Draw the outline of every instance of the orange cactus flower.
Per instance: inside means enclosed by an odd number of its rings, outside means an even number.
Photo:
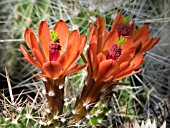
[[[117,30],[117,31],[120,37],[121,36],[132,36],[134,40],[135,44],[137,48],[136,49],[136,54],[139,54],[147,51],[153,48],[159,40],[159,38],[153,38],[149,39],[150,32],[149,31],[149,26],[147,25],[142,26],[142,27],[137,30],[136,29],[136,24],[134,23],[130,24],[129,21],[130,21],[128,17],[124,17],[121,13],[117,15],[117,16],[112,24],[112,29],[110,30]]]
[[[78,31],[76,30],[72,31],[69,35],[68,27],[64,21],[60,20],[55,25],[52,32],[51,33],[52,36],[50,38],[50,31],[48,25],[45,21],[43,21],[39,24],[38,31],[39,41],[37,40],[33,30],[29,28],[26,29],[24,37],[26,42],[28,46],[31,50],[36,60],[33,59],[26,49],[21,43],[20,48],[20,49],[24,56],[25,61],[26,60],[37,67],[41,70],[42,70],[43,74],[36,75],[36,77],[57,78],[62,77],[62,78],[67,75],[78,71],[84,68],[85,66],[86,65],[81,66],[78,64],[73,65],[73,64],[77,58],[78,58],[82,51],[84,47],[86,42],[86,38],[85,35],[79,35]],[[57,39],[52,39],[52,38],[56,33]]]
[[[159,39],[150,39],[152,40],[151,44],[148,43],[148,39],[144,35],[144,38],[140,29],[136,33],[132,32],[132,28],[130,24],[125,25],[124,23],[119,23],[120,19],[122,15],[119,14],[112,26],[112,30],[109,32],[107,31],[105,21],[99,16],[97,20],[97,24],[96,28],[91,22],[90,27],[90,42],[88,50],[87,48],[88,70],[88,77],[87,82],[82,91],[81,95],[78,99],[76,103],[76,114],[72,117],[73,121],[83,119],[86,115],[93,107],[97,102],[108,94],[112,89],[114,87],[121,84],[125,85],[125,83],[118,82],[118,80],[137,73],[141,72],[140,68],[138,71],[134,71],[141,66],[144,60],[144,56],[141,52],[146,51],[146,44],[150,48]],[[141,46],[136,44],[141,41]],[[117,25],[116,27],[116,23],[118,23]],[[133,31],[135,31],[134,29],[133,27]],[[143,48],[138,47],[140,46]]]
[[[29,28],[26,29],[24,37],[26,42],[28,46],[31,50],[34,57],[35,58],[33,58],[22,44],[20,45],[20,49],[24,56],[24,59],[39,68],[42,72],[42,74],[38,74],[34,76],[40,78],[45,78],[44,82],[46,90],[46,94],[48,102],[48,104],[53,114],[62,113],[63,103],[63,99],[64,89],[63,85],[65,76],[69,74],[77,72],[86,67],[86,64],[82,66],[79,65],[81,64],[73,64],[80,55],[81,54],[86,42],[86,36],[84,35],[80,35],[77,30],[75,30],[69,33],[68,27],[66,23],[62,20],[59,20],[55,25],[51,33],[50,32],[48,25],[45,21],[43,21],[39,24],[38,31],[38,35],[39,39],[38,41],[36,37],[33,30]]]
[[[99,16],[97,22],[97,27],[96,27],[92,24],[90,24],[90,45],[88,49],[87,50],[87,55],[90,68],[96,79],[96,81],[100,80],[98,81],[106,80],[108,76],[112,74],[113,77],[114,75],[114,80],[118,80],[125,77],[127,76],[124,74],[130,75],[129,72],[130,73],[141,65],[143,61],[143,54],[136,56],[135,52],[137,48],[134,40],[132,36],[126,36],[122,38],[120,36],[118,31],[114,30],[113,29],[110,33],[106,30],[106,26],[103,19]],[[125,62],[127,67],[121,71],[122,68],[118,68],[121,67],[125,67],[121,65],[125,65]],[[104,72],[109,75],[104,75],[99,72]],[[131,71],[127,71],[129,73],[124,73],[126,72],[125,70],[129,70]],[[133,69],[129,67],[133,65]],[[108,67],[108,71],[106,71],[106,67]],[[122,75],[118,74],[121,73]],[[116,70],[117,67],[117,72]],[[124,72],[123,74],[122,71]]]

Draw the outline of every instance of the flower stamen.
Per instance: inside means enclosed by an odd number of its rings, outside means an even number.
[[[61,48],[60,44],[56,43],[51,43],[49,46],[49,54],[50,52],[49,56],[49,60],[52,61],[57,61],[58,57],[59,59],[60,53],[59,51],[61,50]]]
[[[107,53],[106,59],[109,60],[107,59],[117,60],[121,54],[122,49],[118,46],[115,44],[113,44],[112,48],[108,50],[108,55]]]
[[[128,36],[130,32],[130,27],[127,25],[123,23],[117,23],[116,27],[117,26],[118,37],[123,36]]]
[[[61,45],[59,44],[60,42],[58,38],[58,33],[53,30],[50,34],[51,38],[51,42],[49,46],[49,60],[52,61],[57,61],[60,55],[60,52],[59,52],[61,49]]]

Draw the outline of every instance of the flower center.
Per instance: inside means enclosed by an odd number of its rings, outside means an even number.
[[[57,61],[60,55],[60,52],[59,52],[61,49],[61,45],[59,44],[60,42],[58,38],[58,33],[53,31],[50,33],[51,39],[51,44],[49,46],[49,60],[52,61]]]
[[[59,51],[61,50],[61,47],[59,43],[56,43],[52,42],[49,46],[49,60],[52,61],[57,61],[58,57],[59,59],[60,53]]]
[[[52,53],[57,52],[55,51],[60,51],[61,49],[61,48],[60,44],[55,42],[56,43],[52,42],[49,46],[49,52]]]
[[[123,23],[117,23],[117,30],[119,38],[121,36],[128,36],[130,32],[130,27],[127,25]]]
[[[120,47],[115,44],[113,44],[112,48],[108,50],[108,53],[106,57],[107,61],[109,59],[115,60],[118,59],[118,58],[121,54],[122,49]]]

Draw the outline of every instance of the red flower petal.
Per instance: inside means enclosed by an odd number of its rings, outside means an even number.
[[[103,51],[106,51],[110,49],[113,45],[113,44],[117,44],[118,38],[118,33],[115,31],[111,31],[107,37],[106,37],[103,48]]]
[[[109,71],[112,66],[112,60],[104,60],[106,61],[102,61],[99,66],[98,73],[97,74],[96,81],[98,81],[98,82],[103,80],[104,78],[105,80],[105,74]]]
[[[51,78],[46,74],[36,74],[32,77],[37,78]]]
[[[96,58],[96,59],[93,60],[93,65],[92,65],[94,72],[94,76],[96,77],[98,73],[98,69],[101,62],[105,60],[106,60],[106,56],[102,53],[99,53],[97,56],[97,59],[96,57],[94,54],[94,58]]]
[[[31,49],[35,49],[34,48],[40,52],[38,53],[42,55],[40,56],[43,58],[41,58],[43,62],[46,62],[47,60],[46,55],[45,57],[44,52],[42,48],[38,42],[34,33],[32,31],[30,34],[30,39],[32,47]]]
[[[26,60],[32,64],[39,68],[43,71],[44,71],[41,65],[33,59],[29,53],[26,49],[25,46],[21,44],[20,47],[21,52],[22,52],[25,57]]]
[[[149,40],[148,39],[145,43],[144,42],[140,51],[140,53],[145,52],[151,49],[158,43],[159,39],[160,38],[153,38]]]
[[[95,28],[95,27],[91,22],[90,25],[90,35],[89,40],[91,41],[92,38],[94,34]]]
[[[76,51],[77,53],[77,50],[79,46],[79,35],[77,30],[75,30],[71,32],[68,39],[68,42],[66,50],[66,58],[72,58],[73,55]]]
[[[141,38],[141,35],[143,35],[147,33],[149,33],[149,26],[147,25],[142,26],[139,30],[137,30],[134,35],[134,40],[135,42]]]
[[[130,62],[121,62],[123,63],[119,64],[119,68],[117,70],[116,68],[112,75],[113,75],[115,80],[117,78],[117,76],[122,75],[126,72],[124,71],[127,70],[130,65]]]
[[[135,34],[136,30],[136,24],[133,22],[130,26],[131,30],[129,34],[131,36],[133,36]]]
[[[132,73],[133,71],[141,66],[144,60],[144,55],[143,54],[136,56],[131,62],[129,68],[125,69],[124,72],[120,73],[115,76],[115,80],[118,80],[124,78],[128,76],[130,76],[134,73]],[[138,71],[133,74],[135,74],[141,72],[139,71]]]
[[[86,36],[84,35],[80,35],[79,44],[78,50],[79,49],[81,51],[83,51],[84,48],[86,43]]]
[[[122,14],[120,12],[116,17],[113,23],[112,24],[112,29],[110,30],[115,30],[116,28],[116,24],[122,22],[124,18]]]
[[[45,52],[46,58],[49,58],[49,47],[51,39],[50,38],[50,31],[48,25],[45,21],[42,21],[39,25],[38,29],[38,33],[40,41]]]
[[[129,61],[134,57],[136,49],[134,48],[136,47],[133,47],[126,50],[127,51],[122,52],[122,56],[121,54],[117,61],[119,65],[120,64],[123,62]]]
[[[62,20],[61,20],[57,22],[54,27],[53,30],[58,33],[58,38],[60,41],[61,49],[61,53],[63,53],[64,48],[66,45],[68,38],[69,32],[67,24]]]
[[[97,45],[97,54],[101,51],[102,51],[104,45],[105,37],[106,25],[103,18],[99,17],[98,16],[97,23],[97,32],[98,30],[97,37],[97,42],[98,40]]]
[[[93,67],[94,67],[93,60],[94,55],[93,54],[91,49],[89,47],[86,52],[87,56],[88,63],[89,65],[88,64],[90,71],[88,72],[94,72]]]
[[[122,43],[121,46],[122,52],[127,50],[132,47],[136,47],[136,45],[134,41],[133,37],[126,37],[126,41],[123,45]]]
[[[59,65],[63,66],[61,67],[64,68],[67,62],[67,60],[65,56],[65,54],[63,54],[58,58],[57,62],[61,64]]]
[[[64,71],[64,76],[66,76],[66,75],[74,73],[79,71],[85,68],[87,65],[85,64],[81,66],[79,65],[81,64],[76,64],[74,68],[72,68],[68,69],[65,73]]]
[[[106,56],[102,53],[100,53],[97,55],[97,59],[98,65],[104,60],[106,60]]]
[[[31,31],[33,34],[34,32],[32,29],[28,28],[27,27],[24,34],[24,38],[29,48],[32,49],[32,44],[30,40],[30,35]]]
[[[44,62],[43,67],[48,74],[51,78],[58,77],[60,73],[60,72],[62,69],[61,65],[58,63],[55,62],[57,61],[49,61],[45,63]]]
[[[37,49],[33,48],[32,52],[35,57],[41,65],[44,63],[43,56]]]
[[[74,53],[67,61],[67,63],[64,69],[67,69],[73,64],[80,54],[80,51],[78,51],[74,52]]]

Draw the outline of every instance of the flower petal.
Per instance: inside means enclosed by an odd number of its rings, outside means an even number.
[[[28,28],[27,27],[24,34],[24,38],[29,48],[32,49],[32,44],[30,40],[30,34],[31,32],[34,33],[32,29]]]
[[[30,49],[36,48],[34,49],[40,50],[38,42],[36,37],[34,33],[32,32],[30,32],[30,36],[29,34],[31,43],[32,48]]]
[[[135,43],[141,42],[143,46],[144,44],[147,40],[149,37],[150,33],[148,32],[142,35],[136,40],[135,39]]]
[[[144,60],[144,54],[140,54],[140,55],[135,56],[133,60],[131,61],[131,65],[135,65],[133,68],[135,69],[141,66]]]
[[[103,61],[106,60],[106,56],[102,53],[100,53],[97,55],[97,59],[98,65]]]
[[[77,58],[78,58],[78,56],[80,55],[80,51],[76,51],[76,52],[74,52],[74,54],[70,58],[69,57],[65,59],[68,59],[67,61],[67,63],[64,69],[66,70],[67,69],[76,61]],[[68,58],[69,58],[69,59]]]
[[[102,17],[98,16],[97,21],[97,27],[99,28],[101,25],[102,29],[101,30],[105,31],[106,29],[106,25],[104,19]],[[103,33],[102,31],[101,33]],[[100,33],[100,32],[99,31],[99,33]]]
[[[132,36],[135,34],[136,30],[136,24],[133,22],[134,23],[130,24],[130,28],[131,28],[129,35]]]
[[[123,75],[121,75],[115,78],[117,79],[114,80],[119,80],[124,78],[127,77],[131,76],[135,74],[141,73],[142,71],[142,69],[140,69],[138,70],[133,72],[132,70],[130,73],[127,73]]]
[[[101,50],[102,52],[102,49],[104,45],[105,37],[106,25],[104,21],[104,19],[99,16],[97,20],[97,31],[98,29],[97,38],[97,55]]]
[[[110,49],[113,45],[113,44],[117,44],[118,40],[118,33],[115,31],[111,31],[107,37],[106,38],[104,44],[103,51],[106,51]]]
[[[98,73],[97,74],[96,81],[98,81],[98,82],[103,80],[104,78],[105,80],[105,74],[109,71],[112,66],[112,60],[105,60],[101,62],[99,66]]]
[[[122,43],[121,46],[122,52],[127,50],[132,47],[135,47],[136,46],[134,41],[133,37],[126,37],[126,41],[123,45]]]
[[[93,58],[94,56],[92,51],[89,47],[86,52],[87,56],[88,66],[91,72],[94,72],[93,68],[94,68],[93,62]]]
[[[38,29],[38,33],[40,41],[44,50],[46,57],[47,58],[49,58],[49,47],[51,39],[50,36],[50,31],[48,25],[45,21],[42,21],[39,25]]]
[[[113,23],[112,24],[112,29],[110,30],[115,30],[116,28],[116,24],[122,22],[123,22],[124,17],[123,16],[120,12],[116,17]]]
[[[95,34],[91,39],[90,42],[89,46],[95,56],[97,53],[97,39]]]
[[[153,38],[149,40],[148,40],[143,44],[141,49],[140,52],[140,53],[145,52],[153,48],[158,42],[160,38]]]
[[[92,38],[95,33],[94,34],[95,29],[95,25],[94,27],[93,23],[90,23],[90,35],[89,40],[91,41]]]
[[[98,69],[101,62],[105,60],[106,60],[106,56],[102,53],[99,53],[97,56],[97,59],[96,56],[94,54],[94,58],[96,58],[96,59],[93,60],[93,64],[94,76],[96,77],[98,73]],[[97,61],[97,62],[96,63],[96,61]]]
[[[76,60],[79,56],[81,54],[86,42],[86,36],[82,35],[80,37],[77,30],[76,30],[72,32],[69,37],[68,44],[66,51],[66,58],[69,58],[65,67],[65,69],[69,68],[69,66],[71,66]]]
[[[149,33],[149,26],[148,25],[144,25],[144,26],[140,28],[140,29],[135,32],[134,36],[134,40],[135,42],[141,38],[141,35],[143,35],[147,33]]]
[[[48,77],[55,78],[53,77],[58,77],[62,69],[61,65],[58,63],[55,62],[57,61],[47,61],[47,62],[43,64],[43,67],[48,75],[50,76]]]
[[[37,78],[51,78],[46,74],[36,74],[32,77]]]
[[[117,77],[125,74],[126,72],[126,68],[127,70],[130,65],[130,62],[123,62],[118,66],[120,67],[114,70],[112,75],[114,76],[114,80],[117,80]]]
[[[59,63],[61,63],[59,64],[63,67],[61,68],[64,68],[67,62],[67,60],[65,56],[65,54],[62,54],[57,61]]]
[[[29,28],[26,28],[24,36],[25,40],[27,43],[28,47],[32,50],[35,48],[35,49],[39,50],[39,52],[44,56],[42,56],[44,60],[45,63],[46,59],[46,56],[45,58],[44,52],[40,46],[35,35],[33,30]]]
[[[42,66],[43,62],[44,64],[44,60],[42,55],[37,49],[33,48],[32,52],[34,56]]]
[[[111,66],[109,71],[104,75],[105,79],[105,80],[112,76],[113,76],[113,80],[114,78],[113,74],[116,70],[120,69],[117,63],[118,62],[112,61],[112,66]]]
[[[136,43],[135,42],[136,47],[136,51],[135,54],[141,53],[140,52],[142,48],[142,43],[140,42]]]
[[[141,54],[137,56],[131,61],[129,68],[124,69],[124,72],[120,73],[115,76],[115,80],[118,80],[124,78],[128,76],[131,76],[133,71],[141,66],[144,60],[144,56],[145,55]],[[137,71],[136,73],[135,71],[135,74],[140,72],[141,71]]]
[[[44,71],[41,65],[33,59],[29,53],[26,49],[24,45],[21,44],[20,47],[21,52],[22,52],[25,57],[26,60],[32,64],[40,69],[40,70]]]
[[[81,54],[85,46],[86,42],[86,36],[84,35],[80,35],[79,43],[79,47],[78,48],[80,52]]]
[[[65,76],[71,74],[72,74],[79,71],[83,69],[88,65],[86,64],[82,65],[81,67],[80,64],[76,64],[76,66],[74,68],[70,69],[65,72],[64,73]]]
[[[38,42],[34,33],[32,32],[30,32],[30,39],[32,47],[31,49],[35,49],[34,48],[39,51],[39,54],[41,54],[41,58],[44,63],[45,61],[46,63],[47,59],[42,48]]]
[[[126,50],[127,51],[122,52],[122,54],[118,59],[117,61],[119,65],[120,64],[123,62],[129,61],[134,57],[136,49],[135,47],[132,47]]]
[[[20,44],[20,49],[22,53],[25,57],[27,60],[28,61],[32,64],[36,66],[37,62],[34,60],[26,49],[24,45],[22,44]]]
[[[68,39],[69,32],[67,24],[62,20],[59,20],[55,25],[53,29],[54,31],[58,33],[58,37],[60,41],[60,45],[62,46],[61,49],[63,54],[63,52],[65,47]]]
[[[72,56],[77,50],[79,46],[79,35],[77,30],[75,30],[71,32],[68,39],[68,44],[66,50],[66,58],[72,58]]]

